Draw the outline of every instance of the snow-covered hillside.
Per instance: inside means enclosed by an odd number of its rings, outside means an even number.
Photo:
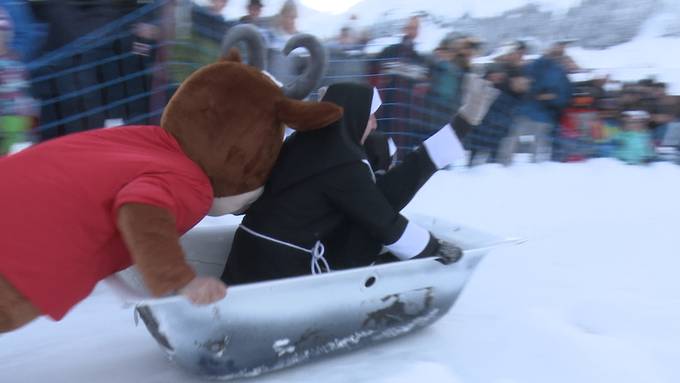
[[[669,84],[669,93],[680,96],[680,51],[676,48],[680,46],[680,37],[648,37],[646,38],[637,38],[630,42],[612,47],[605,50],[588,50],[577,47],[571,48],[567,51],[581,67],[595,70],[599,73],[611,75],[612,79],[623,81],[635,81],[645,78],[651,77]]]
[[[491,2],[483,2],[471,0],[456,1],[428,0],[413,1],[409,0],[394,0],[387,2],[379,0],[363,0],[347,10],[345,14],[357,14],[368,24],[386,19],[396,19],[406,17],[417,12],[426,12],[443,18],[454,19],[467,15],[471,17],[489,17],[496,16],[504,12],[524,6],[529,3],[533,3],[546,10],[557,12],[563,12],[580,2],[580,0],[560,0],[556,1],[544,0],[499,0]]]
[[[596,160],[579,164],[515,165],[507,169],[490,164],[479,168],[437,173],[407,208],[409,212],[429,214],[507,236],[520,236],[529,240],[524,245],[497,250],[484,260],[457,304],[441,321],[421,332],[368,349],[257,378],[246,382],[407,383],[415,381],[445,383],[674,383],[680,381],[680,307],[680,290],[677,221],[680,211],[680,166],[663,163],[642,167],[624,165],[613,160]],[[164,355],[142,325],[135,328],[131,310],[124,310],[106,287],[101,286],[59,324],[42,319],[18,331],[0,336],[0,383],[134,382],[139,383],[202,382],[167,362]]]
[[[624,81],[634,81],[648,77],[653,77],[660,81],[670,83],[669,93],[680,95],[680,49],[680,37],[666,36],[668,31],[676,26],[676,22],[680,21],[679,14],[664,13],[656,16],[644,23],[638,35],[632,41],[602,50],[590,50],[581,48],[577,46],[571,48],[567,51],[582,67],[596,70],[601,73],[610,74],[613,79]]]

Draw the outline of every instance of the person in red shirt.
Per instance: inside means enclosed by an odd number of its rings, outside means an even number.
[[[160,126],[129,126],[78,133],[43,143],[0,160],[0,175],[3,180],[0,197],[0,333],[13,330],[44,314],[58,321],[77,303],[89,295],[97,282],[133,264],[137,266],[149,291],[156,297],[178,292],[199,304],[214,302],[225,296],[226,286],[217,279],[197,276],[185,261],[178,238],[209,212],[219,215],[234,212],[258,197],[282,144],[284,124],[301,131],[320,128],[340,118],[342,109],[330,103],[302,102],[287,98],[282,89],[258,69],[241,63],[239,55],[233,50],[228,57],[196,72],[183,83],[165,109]]]
[[[98,281],[129,266],[132,261],[116,225],[118,211],[127,204],[143,204],[163,209],[173,215],[176,233],[186,232],[208,213],[214,198],[209,179],[199,166],[186,156],[175,139],[162,128],[154,126],[131,126],[96,130],[51,140],[0,160],[0,172],[4,180],[0,203],[2,233],[12,233],[12,237],[2,241],[0,273],[44,313],[57,320],[62,318],[73,302],[83,300]],[[177,276],[185,286],[195,276],[179,258]],[[166,286],[173,283],[157,281],[157,286],[148,286],[160,294],[168,293]]]

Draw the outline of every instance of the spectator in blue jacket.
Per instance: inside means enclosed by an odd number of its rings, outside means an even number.
[[[486,67],[485,79],[491,82],[501,93],[491,106],[481,124],[473,128],[469,135],[466,143],[470,152],[469,166],[486,162],[496,162],[499,148],[503,139],[508,133],[518,106],[524,94],[528,90],[529,82],[522,72],[520,67],[507,58],[512,56],[521,58],[520,50],[516,50]],[[483,153],[487,156],[484,161],[476,158],[479,153]]]
[[[36,57],[39,48],[46,33],[46,28],[36,22],[31,9],[27,1],[7,0],[0,0],[0,7],[5,9],[12,21],[14,30],[14,38],[10,47],[12,51],[16,53],[23,62],[27,62]]]
[[[525,72],[528,78],[532,80],[531,87],[519,108],[515,121],[508,137],[500,152],[501,160],[504,164],[509,165],[520,141],[520,137],[527,140],[531,144],[534,163],[545,160],[550,152],[550,140],[556,130],[562,112],[569,104],[572,92],[565,65],[565,49],[567,42],[561,41],[552,45],[547,53],[525,67]]]

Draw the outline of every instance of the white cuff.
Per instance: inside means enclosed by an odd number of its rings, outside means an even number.
[[[450,124],[448,124],[422,143],[427,151],[430,158],[438,170],[460,160],[465,159],[465,152],[461,143]]]
[[[409,222],[404,232],[398,240],[392,244],[384,246],[398,258],[401,260],[406,260],[414,257],[420,254],[425,249],[429,242],[430,238],[430,232],[414,223]]]

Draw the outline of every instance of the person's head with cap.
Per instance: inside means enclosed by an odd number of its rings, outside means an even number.
[[[564,56],[567,47],[577,40],[571,39],[558,39],[553,42],[549,48],[547,54],[554,57],[559,57]]]
[[[479,54],[482,43],[480,39],[470,35],[457,35],[454,41],[455,53],[454,62],[456,62],[458,66],[467,70],[471,68],[473,58]]]
[[[517,41],[512,41],[502,45],[492,54],[494,61],[499,62],[508,63],[514,65],[519,65],[523,62],[524,55],[526,52],[526,46],[524,43]]]
[[[516,50],[517,51],[524,55],[528,52],[529,48],[527,42],[523,40],[516,40],[514,43]]]
[[[435,48],[434,53],[436,58],[449,61],[453,59],[455,54],[454,39],[447,36],[442,39],[437,47]]]
[[[277,16],[280,28],[287,33],[292,34],[297,33],[296,20],[298,17],[298,9],[297,5],[294,0],[286,0],[282,6]]]
[[[247,6],[248,17],[252,19],[256,19],[260,17],[263,6],[262,2],[259,0],[250,0]]]
[[[420,24],[420,16],[410,16],[403,28],[404,38],[409,41],[413,41],[417,38],[419,34]]]

